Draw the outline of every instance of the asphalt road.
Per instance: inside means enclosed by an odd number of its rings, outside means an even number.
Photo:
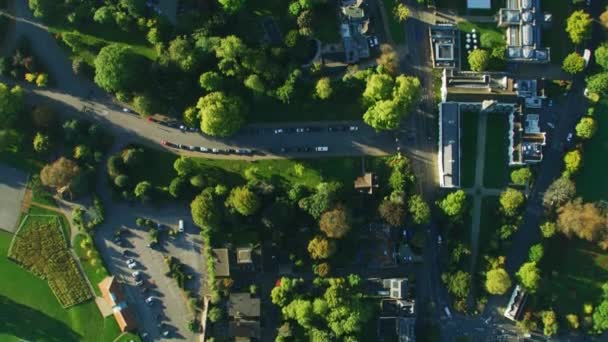
[[[124,113],[121,106],[92,82],[74,75],[68,56],[42,24],[33,17],[27,6],[27,1],[15,1],[14,16],[6,12],[2,14],[15,20],[14,34],[8,37],[4,50],[11,51],[19,35],[28,38],[36,55],[43,59],[43,64],[50,74],[52,86],[47,89],[37,89],[24,82],[20,83],[26,90],[33,104],[47,104],[59,108],[62,114],[72,116],[85,117],[98,122],[115,134],[119,141],[138,142],[149,145],[160,146],[160,139],[179,144],[225,149],[237,147],[255,149],[263,153],[252,157],[204,154],[210,158],[237,158],[241,159],[295,157],[315,157],[345,155],[384,155],[396,152],[396,145],[391,134],[377,132],[361,122],[344,122],[339,124],[359,126],[359,130],[347,133],[328,132],[327,127],[330,123],[299,123],[259,126],[267,129],[310,126],[323,126],[323,131],[318,133],[282,134],[267,133],[256,135],[238,134],[230,138],[220,139],[196,133],[183,133],[179,130],[152,123],[142,119],[138,116]],[[328,146],[329,152],[315,153],[280,153],[281,147],[300,147]],[[174,151],[181,154],[191,154],[183,151]]]

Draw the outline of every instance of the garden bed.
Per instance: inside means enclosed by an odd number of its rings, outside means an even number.
[[[58,216],[46,216],[28,215],[24,219],[14,239],[8,254],[10,258],[39,277],[48,281],[49,286],[62,306],[68,308],[92,298],[90,289],[75,260],[69,251],[65,237],[61,230],[61,222]]]

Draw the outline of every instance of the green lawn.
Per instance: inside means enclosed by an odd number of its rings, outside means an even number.
[[[499,112],[498,114],[488,114],[486,134],[486,147],[484,159],[485,160],[484,169],[484,178],[483,183],[485,187],[494,188],[503,188],[507,184],[509,175],[508,160],[508,116]]]
[[[117,325],[113,317],[103,320],[93,300],[66,310],[63,309],[49,288],[46,281],[41,279],[21,268],[6,257],[12,235],[0,230],[0,271],[3,280],[0,284],[0,341],[19,341],[23,339],[31,341],[49,341],[53,342],[76,341],[111,341],[120,333]]]
[[[563,236],[559,235],[548,241],[545,247],[545,255],[542,259],[543,281],[541,288],[540,301],[542,305],[555,307],[560,314],[576,313],[580,315],[584,303],[597,303],[601,295],[601,285],[608,280],[608,254],[593,244],[576,238],[569,239]]]
[[[353,182],[356,177],[360,176],[361,170],[361,157],[332,157],[327,158],[298,160],[284,159],[261,160],[253,161],[194,158],[202,171],[211,172],[216,168],[221,173],[223,181],[228,185],[240,184],[244,182],[245,170],[254,171],[263,178],[277,180],[281,183],[300,183],[312,188],[322,181],[338,180],[344,182],[347,186]],[[153,160],[155,167],[146,169],[144,178],[159,186],[167,186],[173,178],[177,176],[172,166],[177,156],[168,152],[145,148],[146,160]],[[367,157],[366,162],[367,168],[375,166],[385,158]]]
[[[583,156],[586,161],[576,179],[578,193],[587,201],[608,200],[608,178],[605,174],[605,167],[608,163],[608,100],[604,100],[598,103],[595,113],[595,118],[598,122],[599,128],[595,136],[592,140],[585,144]]]
[[[477,112],[466,112],[461,114],[461,159],[461,187],[466,188],[472,187],[475,181],[475,177],[477,156],[477,145],[479,113]]]
[[[490,52],[493,45],[486,46],[482,45],[481,38],[484,37],[484,41],[495,42],[495,46],[500,44],[497,42],[505,42],[505,31],[497,27],[495,23],[474,23],[466,21],[458,22],[458,27],[461,32],[461,70],[470,70],[468,60],[468,56],[466,52],[466,39],[465,37],[466,33],[471,33],[474,28],[478,34],[479,40],[479,46],[486,49]],[[493,66],[490,63],[490,68]]]
[[[85,234],[80,233],[75,236],[74,241],[74,250],[77,256],[80,260],[83,267],[85,273],[88,278],[93,286],[94,291],[96,296],[101,296],[101,293],[97,284],[99,284],[103,279],[109,275],[104,265],[100,263],[94,266],[90,264],[89,259],[86,255],[86,251],[81,247],[81,243],[85,238]]]
[[[490,242],[496,231],[500,228],[500,224],[497,219],[499,204],[499,196],[485,196],[482,198],[480,222],[480,230],[478,244],[478,250],[477,265],[478,269],[483,266],[483,256],[491,251],[492,248],[498,246],[491,246]]]
[[[384,7],[386,11],[389,29],[390,29],[390,33],[392,37],[395,44],[401,44],[405,43],[405,35],[404,24],[398,22],[394,14],[394,9],[399,2],[395,0],[382,0],[384,3]]]

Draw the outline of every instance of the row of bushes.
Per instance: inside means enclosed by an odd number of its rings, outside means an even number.
[[[91,231],[99,225],[103,223],[105,219],[105,209],[99,197],[95,195],[93,199],[93,218],[88,221],[84,218],[85,211],[81,207],[77,207],[73,209],[72,214],[72,223],[82,231],[86,229],[86,230]]]

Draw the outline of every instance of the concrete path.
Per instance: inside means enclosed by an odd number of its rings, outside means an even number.
[[[26,188],[28,176],[25,172],[2,164],[0,164],[0,229],[13,233],[18,229],[18,221],[21,213],[19,209],[23,200]]]

